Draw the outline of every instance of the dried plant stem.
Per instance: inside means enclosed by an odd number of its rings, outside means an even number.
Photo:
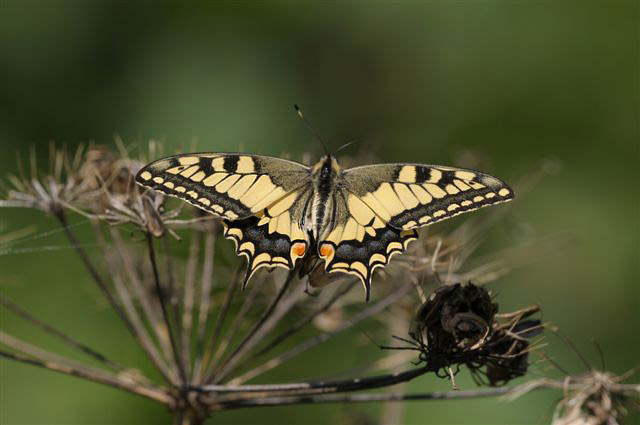
[[[289,350],[255,368],[248,371],[232,380],[229,384],[236,385],[245,382],[280,365],[284,362],[315,346],[348,329],[354,326],[361,321],[379,312],[400,299],[413,285],[409,282],[402,286],[399,290],[378,302],[368,307],[357,314],[348,322],[342,325],[334,331],[330,332],[326,332],[315,336],[301,343]]]
[[[216,347],[221,334],[224,323],[226,320],[230,307],[238,286],[240,285],[241,268],[238,268],[230,285],[228,285],[227,291],[223,306],[218,315],[214,327],[213,334],[211,339],[210,350],[205,351],[202,361],[203,368],[201,369],[205,372],[200,374],[198,383],[203,382],[210,370],[210,366],[211,356]]]
[[[132,298],[136,299],[140,304],[145,317],[149,323],[159,345],[163,353],[168,353],[171,349],[168,333],[167,329],[162,320],[160,311],[157,303],[152,303],[152,298],[147,295],[146,290],[133,262],[123,241],[118,229],[112,226],[111,231],[111,239],[115,242],[116,246],[115,252],[117,252],[127,274],[128,280],[132,289]],[[102,239],[101,241],[104,245],[104,249],[108,249],[108,245]],[[101,234],[96,231],[97,236]],[[119,269],[116,264],[115,269]]]
[[[225,403],[215,404],[211,406],[211,411],[226,409],[253,407],[280,406],[289,405],[331,403],[377,402],[394,401],[440,400],[451,400],[501,396],[509,392],[512,389],[508,387],[497,387],[488,389],[476,390],[421,393],[414,394],[394,393],[372,394],[340,394],[312,395],[281,397],[266,397],[258,399],[241,400]]]
[[[405,309],[398,305],[395,305],[389,308],[388,321],[390,335],[399,335],[406,331],[406,324],[410,319]],[[380,422],[384,424],[399,424],[404,422],[403,418],[405,411],[405,405],[401,403],[385,403],[382,408]],[[396,387],[396,391],[406,393],[407,387],[407,382],[403,382]],[[422,299],[426,299],[419,284],[415,284]],[[396,366],[395,370],[391,369],[392,372],[400,372],[400,369]],[[408,353],[400,351],[398,354],[402,356]],[[393,355],[384,358],[381,360],[391,359]],[[389,342],[396,340],[391,336]]]
[[[197,333],[195,351],[194,376],[201,376],[202,361],[205,350],[205,336],[207,333],[207,326],[210,310],[211,292],[213,287],[214,256],[216,239],[215,228],[206,234],[205,239],[203,266],[199,300],[200,300],[198,315]]]
[[[239,311],[235,315],[234,319],[214,355],[210,363],[212,367],[217,366],[218,362],[222,357],[238,332],[247,315],[254,303],[260,288],[255,286],[251,286],[246,295]],[[205,376],[211,376],[212,372],[205,373]]]
[[[160,282],[154,246],[153,237],[150,233],[146,233],[150,262],[151,262],[156,289],[166,327],[168,332],[174,359],[178,368],[181,380],[184,383],[188,382],[185,369],[172,327],[172,323],[169,316],[163,289]]]
[[[270,305],[259,319],[232,353],[217,369],[207,381],[215,383],[220,382],[237,363],[241,360],[251,347],[250,343],[258,334],[267,321],[272,315],[288,288],[295,276],[295,270],[290,270],[278,293]]]
[[[132,384],[118,377],[93,368],[85,367],[78,367],[53,361],[43,360],[17,353],[0,351],[0,356],[10,359],[66,374],[71,375],[124,390],[132,393],[137,394],[166,405],[171,405],[173,401],[172,397],[163,391],[138,384]]]
[[[378,388],[408,381],[416,377],[425,374],[431,370],[425,366],[401,372],[362,378],[330,381],[318,381],[298,383],[273,384],[255,385],[206,385],[190,389],[194,391],[217,393],[218,396],[223,393],[255,393],[264,395],[264,393],[294,395],[339,392]]]
[[[174,279],[172,260],[169,238],[168,233],[165,233],[162,238],[163,256],[162,258],[164,259],[166,267],[167,285],[167,291],[170,297],[169,302],[174,308],[174,316],[176,319],[176,327],[179,331],[181,328],[177,320],[180,316],[180,314]]]
[[[130,295],[127,290],[119,275],[114,275],[113,278],[114,285],[118,294],[121,299],[126,311],[130,318],[136,331],[137,338],[140,344],[154,364],[160,372],[167,383],[178,384],[178,378],[175,371],[175,365],[159,352],[157,348],[153,343],[144,326],[131,299]]]
[[[167,383],[175,385],[178,381],[174,365],[164,354],[170,350],[163,348],[169,344],[163,344],[167,338],[163,339],[159,331],[156,331],[160,345],[160,352],[144,323],[135,304],[133,295],[129,289],[125,284],[121,272],[121,268],[115,260],[115,254],[110,250],[103,234],[100,230],[99,226],[96,225],[95,234],[97,240],[105,252],[105,259],[113,271],[112,280],[115,291],[125,312],[135,331],[134,337],[157,368]],[[137,281],[136,273],[129,261],[124,263],[124,268],[127,272],[135,289]],[[147,320],[151,322],[152,329],[156,329],[164,327],[162,322],[158,321],[154,323],[152,318],[145,316]],[[117,252],[120,258],[128,258],[126,251],[124,246],[119,246]],[[144,292],[137,295],[146,299]]]
[[[75,235],[71,230],[66,219],[65,213],[61,211],[56,214],[56,216],[64,230],[67,237],[80,257],[83,263],[91,275],[93,279],[99,287],[111,306],[121,318],[131,333],[136,335],[136,332],[132,324],[129,319],[115,299],[108,287],[96,269],[79,243]]]
[[[356,282],[354,281],[347,285],[342,289],[337,290],[329,300],[325,304],[303,319],[297,322],[289,328],[274,338],[265,346],[254,354],[248,360],[258,357],[267,353],[277,346],[285,340],[299,331],[312,322],[316,317],[330,309],[336,301],[337,301],[345,295],[355,286]]]
[[[201,232],[194,231],[190,240],[189,253],[186,267],[184,288],[182,300],[183,305],[182,320],[182,324],[183,330],[182,335],[183,339],[182,342],[183,356],[185,364],[190,364],[191,360],[191,346],[192,330],[195,290],[195,286],[196,270],[200,248]],[[195,383],[194,366],[191,370],[190,382]]]
[[[88,271],[107,299],[109,303],[123,321],[125,325],[134,338],[147,353],[154,362],[168,382],[175,382],[167,372],[166,364],[164,368],[156,349],[147,335],[143,325],[132,321],[136,309],[131,304],[128,308],[129,316],[121,307],[116,300],[108,287],[79,243],[75,235],[69,227],[63,212],[55,214],[62,226],[67,237],[76,250]],[[128,291],[121,291],[123,303],[128,297]],[[95,235],[99,235],[98,231]]]
[[[3,296],[0,296],[0,304],[1,304],[13,312],[13,313],[30,322],[47,333],[57,338],[78,350],[90,356],[117,371],[126,371],[125,367],[107,358],[107,357],[86,345],[67,335],[37,318],[27,311]]]

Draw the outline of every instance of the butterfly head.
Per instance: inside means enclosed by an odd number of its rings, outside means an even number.
[[[336,158],[330,155],[326,155],[321,158],[312,168],[312,173],[322,179],[329,179],[332,175],[336,175],[340,173],[342,169],[338,163]]]

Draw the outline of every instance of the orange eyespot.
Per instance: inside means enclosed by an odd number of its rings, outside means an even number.
[[[304,256],[304,255],[306,251],[306,244],[302,243],[294,243],[292,247],[292,252],[295,256],[300,257]]]
[[[320,256],[324,257],[328,257],[332,255],[333,253],[333,248],[330,244],[326,244],[326,243],[320,246]]]

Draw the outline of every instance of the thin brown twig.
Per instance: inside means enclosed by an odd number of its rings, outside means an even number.
[[[308,404],[334,403],[373,402],[397,401],[438,400],[450,400],[500,396],[507,393],[512,389],[509,387],[498,387],[494,388],[478,390],[437,392],[412,394],[398,393],[366,394],[339,394],[313,395],[282,397],[267,397],[259,399],[243,400],[210,405],[210,410],[215,411],[223,409],[293,405]]]
[[[229,328],[217,349],[210,363],[210,365],[214,367],[218,366],[218,362],[226,352],[229,346],[246,318],[248,313],[255,301],[261,287],[255,286],[250,286],[248,294],[245,297],[240,309],[236,314]],[[211,370],[204,375],[210,377],[214,370]]]
[[[8,352],[4,351],[0,351],[0,356],[13,360],[29,364],[69,375],[75,376],[95,382],[118,388],[132,393],[137,394],[166,405],[172,405],[173,399],[166,392],[138,384],[131,384],[119,378],[94,369],[85,367],[81,368],[77,368],[72,366],[51,361],[46,361],[21,354]]]
[[[162,355],[153,343],[142,322],[127,290],[119,274],[114,274],[112,277],[116,291],[122,302],[128,315],[131,319],[133,325],[136,330],[137,340],[162,375],[166,382],[174,385],[178,383],[178,378],[175,369],[175,365]]]
[[[196,271],[200,249],[201,233],[194,231],[190,240],[189,253],[186,267],[184,288],[182,300],[183,305],[182,320],[183,333],[182,335],[183,339],[182,344],[184,363],[191,364],[191,350],[192,330],[194,303]],[[195,373],[193,366],[189,368],[191,372],[190,382],[194,383]]]
[[[173,315],[175,322],[176,336],[178,345],[181,349],[182,339],[182,327],[180,323],[180,307],[178,302],[177,289],[175,286],[175,281],[173,271],[173,264],[170,247],[169,234],[165,233],[162,237],[163,257],[166,267],[167,292],[169,296],[169,303],[174,310]]]
[[[201,370],[203,366],[201,362],[203,358],[206,343],[205,338],[210,312],[211,296],[213,285],[214,256],[216,240],[215,226],[213,229],[209,230],[205,236],[204,256],[200,289],[198,319],[195,352],[195,360],[193,376],[201,376]]]
[[[273,313],[293,280],[296,274],[295,270],[290,270],[278,293],[269,306],[260,318],[249,331],[245,337],[227,359],[214,371],[212,375],[207,381],[209,383],[215,383],[220,382],[239,361],[243,358],[245,353],[251,348],[250,342],[257,336],[262,328]]]
[[[104,355],[93,349],[85,344],[80,342],[55,328],[39,319],[34,316],[26,310],[5,297],[0,295],[0,303],[15,314],[28,321],[45,332],[57,338],[78,350],[90,356],[117,371],[126,371],[127,368],[114,361],[111,360]]]
[[[146,233],[150,261],[152,266],[154,280],[163,315],[164,320],[171,344],[174,359],[178,368],[181,379],[183,383],[189,382],[187,380],[185,368],[176,341],[172,328],[172,323],[170,319],[162,287],[160,282],[154,247],[153,238],[150,233]]]
[[[98,225],[95,226],[95,237],[105,253],[105,258],[114,272],[111,277],[115,291],[134,330],[133,336],[159,371],[167,383],[174,385],[178,383],[175,366],[163,355],[165,352],[161,343],[159,350],[151,334],[148,330],[134,302],[133,294],[125,284],[121,272],[121,268],[117,263],[115,259],[115,253],[109,248],[105,238]],[[124,262],[124,269],[128,272],[132,282],[136,281],[136,275],[134,270],[128,270],[127,262]],[[122,259],[127,257],[122,245],[123,251],[115,250]],[[142,293],[138,295],[142,302],[147,300],[146,294]],[[162,321],[155,324],[152,322],[151,327],[162,327]],[[158,341],[162,343],[161,334],[158,334]],[[151,318],[145,316],[148,321]]]
[[[316,317],[330,309],[336,301],[337,301],[345,295],[355,286],[356,282],[354,281],[346,285],[341,291],[340,289],[336,290],[332,297],[322,306],[303,319],[295,323],[290,327],[274,338],[261,349],[251,356],[248,360],[258,357],[267,353],[291,336],[298,332],[313,321]]]
[[[286,395],[297,395],[353,391],[383,387],[409,381],[430,371],[428,367],[425,366],[400,372],[361,378],[352,378],[344,380],[324,381],[317,381],[298,383],[272,384],[256,385],[207,385],[189,389],[197,392],[216,393],[218,396],[223,393],[252,393],[265,394],[263,393]]]
[[[79,243],[74,233],[73,233],[68,225],[64,212],[60,211],[56,215],[67,237],[79,255],[83,263],[89,272],[95,282],[99,287],[111,306],[121,318],[131,333],[135,335],[136,333],[129,319],[111,293],[108,287],[96,269]]]
[[[66,220],[66,217],[63,211],[59,211],[56,215],[67,237],[76,250],[85,266],[95,282],[97,284],[112,307],[120,317],[131,334],[134,338],[147,353],[154,362],[168,383],[173,381],[166,369],[162,367],[163,363],[160,358],[155,347],[146,333],[144,326],[140,323],[135,323],[131,321],[135,310],[131,305],[128,309],[130,314],[127,314],[118,303],[102,278],[79,243],[75,235],[71,230]],[[126,297],[122,298],[124,302]]]
[[[123,241],[119,230],[115,227],[111,227],[111,240],[117,245],[115,250],[118,254],[123,266],[122,268],[126,273],[128,278],[128,282],[132,288],[133,292],[131,297],[139,302],[145,317],[149,324],[155,338],[161,348],[162,354],[167,353],[171,350],[168,333],[160,316],[161,314],[158,303],[152,303],[153,299],[147,295],[147,291],[130,255]],[[106,242],[102,241],[105,250],[109,249]],[[96,235],[101,235],[99,234],[96,228]]]
[[[233,299],[240,282],[241,268],[238,267],[231,283],[228,287],[223,305],[216,319],[210,345],[211,349],[205,352],[202,361],[203,366],[202,370],[203,372],[199,378],[202,383],[210,371],[210,362],[212,354],[216,348],[219,339]]]
[[[342,325],[334,331],[330,332],[326,332],[315,336],[299,344],[265,363],[250,370],[232,380],[229,384],[239,384],[245,382],[282,364],[283,362],[288,360],[346,330],[354,326],[358,323],[386,308],[400,299],[413,285],[409,282],[400,288],[394,293],[361,311],[357,314],[348,322]]]

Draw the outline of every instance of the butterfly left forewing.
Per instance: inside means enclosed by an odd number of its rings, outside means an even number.
[[[155,161],[142,168],[136,176],[136,182],[144,186],[160,191],[188,202],[214,215],[231,220],[247,218],[260,212],[290,192],[297,189],[309,179],[309,168],[301,164],[277,158],[255,155],[232,153],[192,153],[172,156]]]
[[[224,219],[224,236],[236,242],[236,253],[247,257],[248,265],[245,283],[256,270],[262,267],[276,267],[293,268],[297,259],[306,253],[309,243],[306,233],[302,229],[303,210],[308,200],[310,180],[310,169],[304,165],[287,160],[265,156],[233,153],[195,153],[172,156],[155,161],[142,168],[135,178],[138,183],[181,199]]]

